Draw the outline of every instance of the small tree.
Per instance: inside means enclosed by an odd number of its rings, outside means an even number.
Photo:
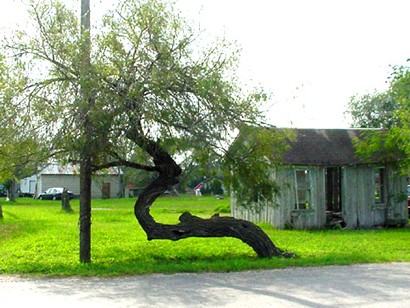
[[[180,223],[173,225],[157,223],[150,213],[150,208],[158,197],[178,183],[182,170],[174,157],[191,153],[202,157],[211,156],[226,160],[226,166],[247,166],[248,170],[264,171],[247,173],[245,180],[252,180],[252,187],[259,189],[257,183],[264,184],[259,194],[267,198],[273,198],[269,193],[266,167],[276,156],[270,154],[276,144],[270,130],[263,129],[255,137],[259,148],[244,154],[241,147],[229,147],[238,131],[252,126],[256,131],[265,126],[263,115],[259,108],[266,98],[265,93],[257,88],[245,92],[234,76],[239,54],[235,47],[224,40],[202,50],[195,44],[197,36],[169,2],[157,0],[143,1],[120,1],[117,8],[104,17],[99,34],[94,36],[91,52],[90,63],[85,66],[81,47],[87,39],[79,34],[79,24],[74,14],[58,1],[44,2],[33,7],[32,13],[37,29],[36,36],[31,38],[21,34],[19,40],[9,45],[17,54],[23,55],[24,65],[30,68],[36,67],[49,68],[48,73],[41,76],[29,76],[25,94],[37,123],[41,123],[46,131],[52,131],[47,137],[56,149],[65,152],[70,159],[85,162],[95,171],[114,166],[125,166],[154,174],[155,178],[139,195],[134,208],[135,216],[147,234],[148,240],[159,239],[179,240],[190,237],[235,237],[250,245],[260,257],[289,256],[273,244],[269,237],[257,226],[249,222],[228,217],[214,217],[207,219],[196,217],[187,212],[179,216]],[[252,159],[246,159],[246,154],[251,154]],[[88,67],[85,75],[83,67]]]

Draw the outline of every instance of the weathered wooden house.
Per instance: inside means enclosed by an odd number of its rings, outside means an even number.
[[[20,180],[20,188],[22,193],[27,195],[30,194],[35,196],[51,187],[65,187],[71,191],[72,191],[75,196],[79,196],[80,192],[80,187],[79,166],[69,165],[61,165],[53,163],[47,166],[33,176],[26,178]],[[92,183],[91,192],[92,198],[112,198],[123,197],[124,191],[122,175],[122,171],[117,168],[110,168],[105,171],[95,174],[92,179]]]
[[[237,205],[237,200],[233,196],[231,209],[233,216],[255,222],[267,222],[280,229],[288,227],[303,229],[324,228],[332,217],[338,218],[341,225],[348,228],[365,228],[384,225],[390,222],[407,222],[407,211],[405,195],[407,179],[390,164],[374,161],[370,164],[364,162],[357,157],[353,140],[360,137],[364,130],[354,129],[295,129],[295,139],[290,142],[290,148],[283,154],[282,163],[272,167],[272,179],[280,185],[280,193],[272,204],[263,205],[261,210],[257,212]]]

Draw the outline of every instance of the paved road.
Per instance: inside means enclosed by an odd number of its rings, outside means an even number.
[[[393,263],[349,266],[334,266],[315,268],[301,268],[233,273],[158,275],[137,276],[111,279],[89,278],[49,279],[27,279],[0,275],[0,299],[1,307],[69,307],[73,308],[116,307],[339,307],[343,306],[356,307],[410,307],[410,263]]]

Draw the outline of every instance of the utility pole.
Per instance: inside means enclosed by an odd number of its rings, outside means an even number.
[[[81,32],[82,44],[81,49],[82,58],[80,79],[82,99],[80,115],[83,127],[82,146],[80,165],[80,215],[79,219],[80,259],[81,263],[91,263],[91,188],[92,166],[92,124],[89,118],[89,113],[93,106],[94,102],[91,79],[91,61],[90,8],[90,0],[81,0]]]

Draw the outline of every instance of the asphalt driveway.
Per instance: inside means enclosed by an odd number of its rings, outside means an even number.
[[[356,307],[410,307],[410,263],[393,263],[347,266],[335,266],[312,268],[296,268],[290,269],[228,273],[158,275],[137,276],[107,279],[93,278],[37,279],[30,279],[7,276],[0,276],[0,299],[1,307],[69,307],[73,308],[116,307],[339,307],[343,306]]]

